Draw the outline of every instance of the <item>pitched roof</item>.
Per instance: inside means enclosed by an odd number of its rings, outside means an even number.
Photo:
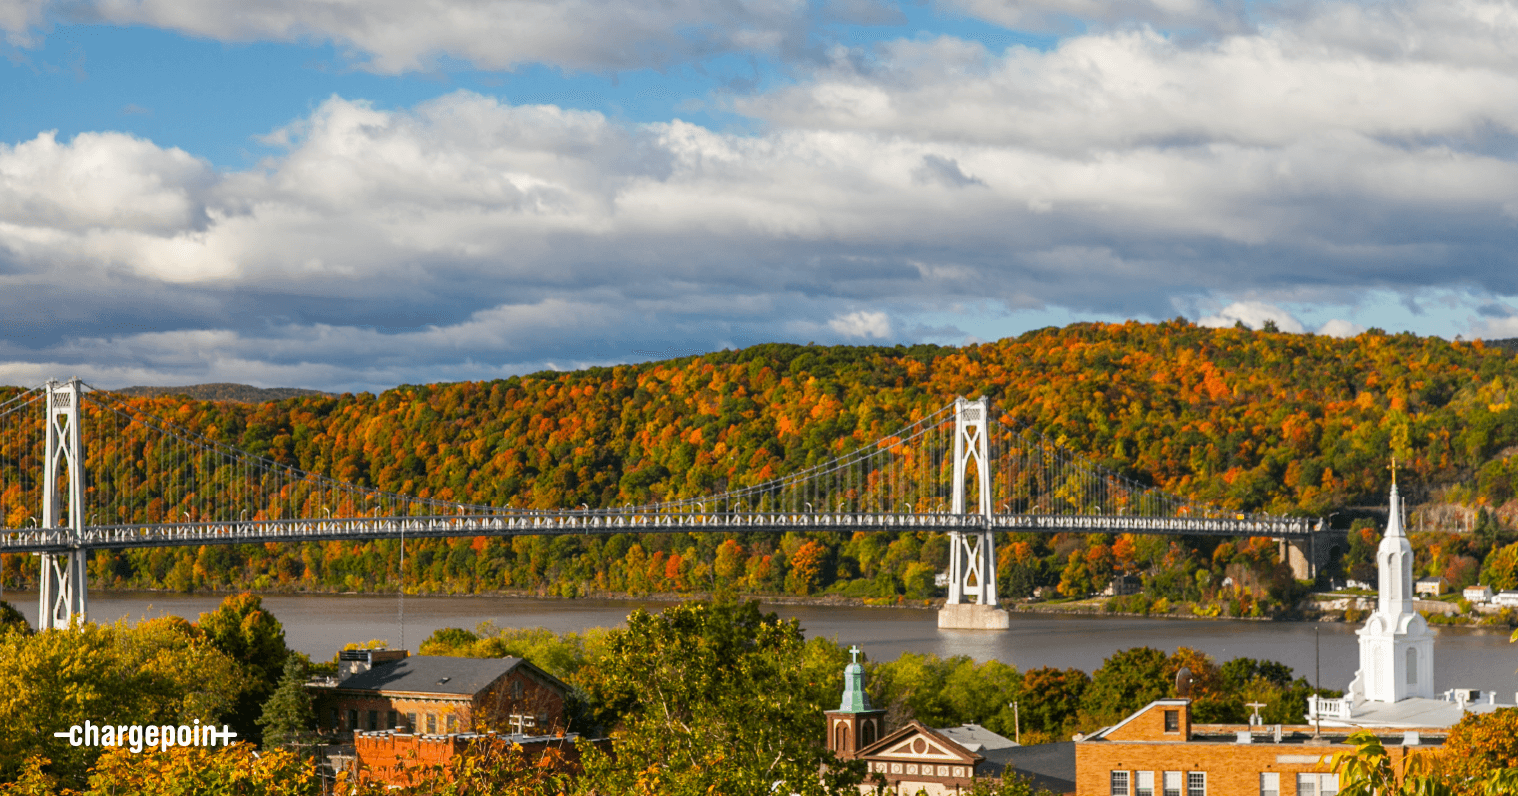
[[[916,720],[911,721],[857,752],[857,757],[864,758],[888,757],[893,759],[916,760],[943,763],[953,762],[972,765],[984,759],[981,755],[962,746],[954,740]]]
[[[470,658],[447,656],[413,656],[375,666],[342,679],[337,685],[338,689],[390,692],[429,693],[472,696],[484,690],[499,678],[524,664],[530,666],[525,660],[515,657],[493,658]]]
[[[1075,743],[1066,741],[1055,743],[1026,746],[1015,746],[986,751],[987,764],[983,773],[987,776],[1001,776],[1009,768],[1019,775],[1030,778],[1035,788],[1045,788],[1055,793],[1075,793],[1076,761]]]
[[[1014,741],[998,734],[978,724],[964,724],[959,726],[934,728],[936,732],[954,741],[967,750],[973,752],[980,752],[1018,746]]]

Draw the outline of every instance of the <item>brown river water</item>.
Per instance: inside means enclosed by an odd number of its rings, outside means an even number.
[[[1341,690],[1347,686],[1357,666],[1356,626],[1339,623],[1264,622],[1231,620],[1191,620],[1014,613],[1008,632],[938,630],[934,612],[929,609],[776,605],[765,608],[799,620],[809,636],[831,637],[844,645],[858,644],[872,660],[889,660],[907,652],[1001,660],[1022,670],[1044,666],[1093,670],[1114,651],[1148,645],[1170,652],[1183,645],[1199,649],[1221,662],[1240,656],[1281,661],[1311,680],[1314,675],[1314,630],[1319,629],[1322,686]],[[473,628],[486,619],[504,627],[543,627],[558,632],[617,626],[637,606],[657,611],[669,603],[629,601],[540,599],[495,596],[431,597],[408,596],[405,600],[404,644],[413,651],[433,630],[446,627]],[[396,595],[268,594],[262,602],[285,626],[288,646],[326,660],[345,643],[384,639],[399,647],[402,636]],[[1463,687],[1498,691],[1503,702],[1512,702],[1518,689],[1518,644],[1508,644],[1508,632],[1439,628],[1435,649],[1436,689]],[[97,622],[176,614],[191,620],[216,607],[225,595],[96,591],[90,594],[90,615]],[[38,609],[36,592],[8,592],[3,596],[35,624]]]

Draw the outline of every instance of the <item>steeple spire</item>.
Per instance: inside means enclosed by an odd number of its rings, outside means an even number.
[[[872,710],[868,695],[865,689],[864,674],[864,668],[858,661],[858,656],[861,651],[856,645],[849,650],[853,661],[846,666],[844,672],[845,686],[839,710],[841,712],[859,713]]]

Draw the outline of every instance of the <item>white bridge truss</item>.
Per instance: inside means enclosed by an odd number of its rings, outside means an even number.
[[[539,510],[485,507],[380,493],[278,465],[145,415],[130,414],[105,393],[86,394],[80,381],[53,382],[0,404],[0,419],[11,418],[0,434],[0,452],[28,447],[3,437],[28,405],[45,405],[40,519],[32,528],[0,529],[0,553],[36,553],[41,559],[40,629],[63,627],[87,614],[87,556],[91,549],[433,537],[695,532],[874,531],[937,531],[950,538],[948,604],[998,605],[994,533],[1009,532],[1255,536],[1308,541],[1324,527],[1315,519],[1238,514],[1196,505],[1109,474],[1024,427],[1016,438],[992,418],[988,400],[955,400],[950,446],[946,407],[875,444],[776,480],[706,498],[618,508]],[[119,475],[87,473],[81,430],[85,398],[105,417],[114,412],[139,428],[151,427],[182,448],[173,463],[203,457],[207,485],[244,490],[211,505],[179,503],[151,521],[95,524],[86,517],[86,487],[105,495]],[[275,507],[269,496],[290,494],[294,486],[319,490],[336,505],[364,506],[360,516],[279,516],[322,511],[294,500]],[[142,513],[118,498],[96,496],[90,510]],[[207,515],[237,515],[238,519],[194,519],[185,506]],[[0,462],[15,478],[24,457]],[[921,454],[936,438],[939,454]]]

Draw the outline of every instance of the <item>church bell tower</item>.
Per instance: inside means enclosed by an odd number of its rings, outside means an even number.
[[[858,662],[859,648],[855,646],[850,648],[852,662],[845,667],[844,674],[845,686],[839,710],[825,712],[828,736],[826,740],[827,748],[843,760],[853,759],[858,752],[872,744],[884,735],[884,720],[886,711],[872,709],[866,692],[863,666]]]
[[[1433,698],[1433,635],[1424,619],[1414,610],[1413,571],[1413,552],[1402,526],[1400,498],[1397,490],[1394,462],[1388,525],[1377,552],[1379,597],[1377,609],[1359,631],[1360,667],[1347,695],[1357,704],[1363,701],[1392,703],[1411,698]]]

